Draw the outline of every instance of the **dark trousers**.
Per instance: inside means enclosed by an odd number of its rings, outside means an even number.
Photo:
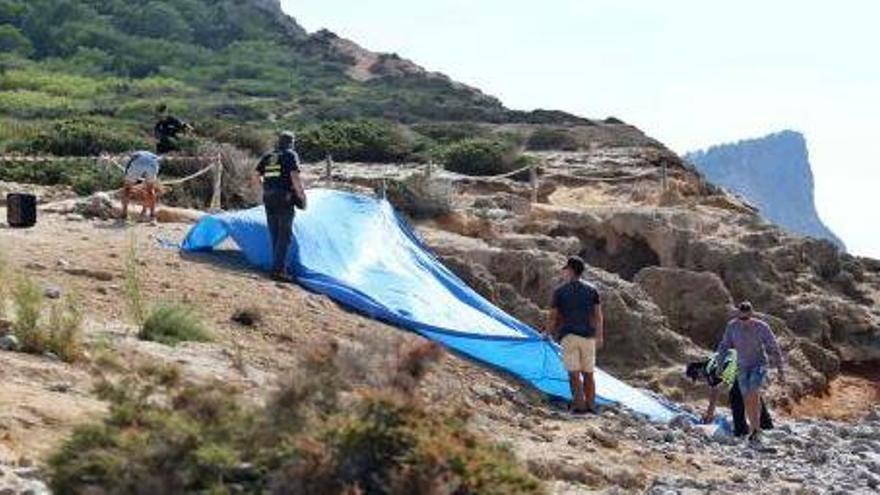
[[[734,425],[734,436],[746,436],[749,432],[749,428],[745,413],[744,401],[737,380],[734,380],[734,384],[730,391],[729,397]],[[761,402],[761,429],[766,430],[773,429],[773,422],[762,397]]]
[[[267,217],[267,223],[270,236],[271,250],[273,257],[273,273],[286,273],[287,268],[286,261],[293,234],[293,223],[295,212],[290,191],[274,190],[264,190],[264,201]]]
[[[179,148],[177,144],[175,139],[168,137],[161,137],[157,144],[156,150],[158,155],[162,155],[170,152],[179,151]]]

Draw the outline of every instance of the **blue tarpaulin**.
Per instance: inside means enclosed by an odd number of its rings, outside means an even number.
[[[371,317],[417,333],[465,356],[513,375],[549,395],[569,400],[570,394],[567,376],[562,364],[559,347],[531,328],[502,311],[473,290],[440,263],[421,243],[388,202],[345,192],[319,189],[309,191],[309,209],[298,213],[294,224],[295,240],[289,254],[291,271],[301,285]],[[186,252],[209,251],[230,238],[236,243],[250,263],[267,270],[272,266],[268,232],[263,207],[208,216],[192,228],[181,246]],[[597,394],[602,401],[618,403],[658,421],[669,421],[678,413],[672,407],[597,370]]]

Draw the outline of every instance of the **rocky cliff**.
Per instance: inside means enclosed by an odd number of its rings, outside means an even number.
[[[843,243],[822,221],[817,213],[814,196],[814,183],[805,137],[795,131],[783,131],[765,137],[712,147],[708,149],[687,154],[685,158],[692,163],[712,182],[741,196],[759,208],[765,217],[784,228],[796,234],[829,240],[840,248],[845,249]]]
[[[542,170],[539,204],[529,205],[529,185],[512,179],[475,178],[440,172],[430,180],[447,183],[449,213],[417,222],[420,235],[454,272],[491,300],[524,321],[540,328],[564,258],[578,253],[592,266],[586,276],[600,287],[606,306],[608,336],[600,364],[621,376],[679,398],[700,390],[681,381],[684,362],[709,353],[716,345],[736,301],[750,299],[779,335],[791,369],[789,386],[773,390],[777,404],[793,404],[801,397],[824,390],[843,364],[880,361],[880,262],[846,255],[828,241],[797,236],[770,223],[746,203],[711,184],[663,146],[619,146],[611,140],[585,153],[533,153]],[[377,183],[378,177],[407,186],[407,174],[419,174],[418,168],[377,168],[353,165],[342,169],[334,181],[362,184]],[[664,192],[660,182],[664,163],[668,172],[668,187]],[[423,190],[410,195],[428,201]],[[413,206],[405,202],[397,204],[402,210]]]

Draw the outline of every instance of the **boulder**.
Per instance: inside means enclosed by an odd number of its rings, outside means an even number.
[[[17,351],[19,348],[19,341],[17,337],[13,335],[6,335],[0,338],[0,350],[7,351]]]
[[[508,250],[490,246],[486,243],[447,234],[439,235],[428,233],[425,237],[428,245],[439,254],[448,266],[481,293],[515,315],[534,325],[544,324],[541,308],[548,309],[553,292],[560,282],[560,269],[566,258],[559,253],[536,250]],[[662,313],[647,294],[637,286],[602,270],[589,267],[584,278],[597,286],[602,297],[605,316],[606,341],[599,358],[602,365],[625,377],[642,368],[654,366],[667,366],[700,355],[693,343],[670,330]]]
[[[802,244],[803,256],[818,276],[829,281],[842,270],[842,263],[839,249],[834,244],[827,240],[811,239],[805,239]]]
[[[684,269],[649,267],[640,271],[636,276],[635,281],[652,299],[660,308],[668,320],[671,328],[704,348],[711,349],[715,347],[722,334],[733,305],[733,300],[720,278],[712,272],[695,272]]]
[[[819,306],[815,304],[808,305],[799,307],[790,312],[785,320],[787,325],[792,331],[796,335],[818,342],[820,342],[830,337],[831,328],[825,311]]]
[[[62,294],[61,288],[55,285],[48,285],[44,287],[44,297],[50,299],[59,299]]]

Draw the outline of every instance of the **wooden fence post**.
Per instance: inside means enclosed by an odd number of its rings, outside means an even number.
[[[214,175],[213,190],[210,208],[213,210],[218,210],[222,209],[222,203],[221,199],[222,193],[222,185],[223,163],[222,155],[216,155],[214,163]]]
[[[328,154],[326,159],[325,166],[325,173],[324,175],[327,180],[331,179],[332,177],[333,161],[332,154]]]

